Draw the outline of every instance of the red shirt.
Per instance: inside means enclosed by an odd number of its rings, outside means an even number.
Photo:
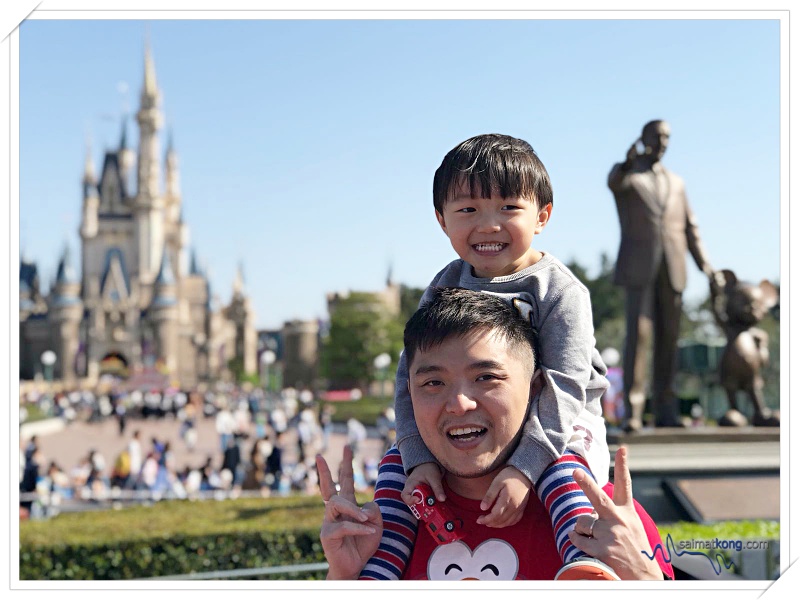
[[[531,494],[522,519],[515,526],[500,528],[490,528],[476,523],[477,517],[488,512],[479,510],[480,500],[470,500],[459,496],[447,488],[447,506],[464,521],[464,539],[440,547],[421,524],[409,562],[403,576],[407,580],[459,580],[472,579],[494,581],[515,580],[553,580],[562,563],[556,548],[550,517],[537,497]],[[655,524],[640,505],[634,501],[636,510],[641,519],[652,548],[662,542]],[[674,578],[672,567],[657,553],[656,559],[664,573]],[[609,496],[613,496],[613,484],[609,483],[602,488]]]

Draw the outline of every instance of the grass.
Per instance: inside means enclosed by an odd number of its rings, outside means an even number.
[[[710,525],[705,525],[692,522],[681,522],[657,526],[664,540],[669,533],[673,540],[712,540],[716,538],[722,540],[778,540],[780,536],[780,521],[766,520],[754,520],[752,521],[731,521],[721,522]]]
[[[326,402],[323,404],[332,407],[335,411],[332,416],[333,422],[344,423],[351,418],[355,418],[365,425],[374,426],[378,418],[387,407],[393,406],[393,398],[387,398],[382,399],[373,397],[364,397],[356,401]]]

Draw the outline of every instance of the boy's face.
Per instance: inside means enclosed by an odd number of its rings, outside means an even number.
[[[409,367],[409,387],[416,421],[425,444],[446,470],[457,477],[476,478],[489,477],[502,466],[513,451],[526,418],[532,386],[532,357],[523,359],[519,349],[509,347],[508,341],[492,331],[475,330],[462,337],[454,336],[425,351],[419,349]]]
[[[437,219],[458,255],[473,267],[476,276],[488,278],[509,275],[533,265],[541,255],[530,246],[534,236],[542,231],[550,216],[552,205],[539,209],[534,199],[510,198],[504,199],[493,193],[491,198],[470,198],[469,187],[462,184],[457,187],[456,195],[443,206],[443,214],[436,212]]]

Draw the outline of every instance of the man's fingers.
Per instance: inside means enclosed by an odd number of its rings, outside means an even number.
[[[597,513],[601,518],[615,516],[615,512],[611,498],[607,495],[587,473],[580,469],[573,470],[573,477],[588,498]]]
[[[339,522],[333,522],[325,524],[321,532],[321,536],[328,540],[341,539],[352,536],[368,535],[375,533],[376,529],[370,525],[358,523],[351,521],[343,521]]]
[[[343,451],[343,459],[339,471],[339,477],[340,495],[345,498],[355,503],[354,475],[353,472],[353,456],[352,449],[346,444]]]
[[[607,544],[600,542],[594,538],[581,535],[575,531],[572,530],[568,532],[568,536],[573,545],[581,551],[595,558],[601,558],[600,554]]]
[[[627,447],[623,446],[618,449],[615,457],[614,472],[614,485],[613,496],[614,504],[618,506],[625,506],[631,503],[633,499],[632,492],[632,482],[628,466],[627,451]]]
[[[325,516],[325,521],[336,521],[345,516],[360,522],[366,522],[369,518],[369,514],[363,511],[354,503],[340,496],[335,495],[326,503]]]
[[[316,464],[319,476],[319,486],[323,501],[327,502],[337,493],[330,469],[325,459],[320,454],[316,454]]]

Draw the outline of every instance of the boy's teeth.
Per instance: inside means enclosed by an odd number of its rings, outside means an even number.
[[[478,244],[475,246],[478,251],[497,251],[502,250],[503,244],[499,243],[495,243],[491,244]]]

